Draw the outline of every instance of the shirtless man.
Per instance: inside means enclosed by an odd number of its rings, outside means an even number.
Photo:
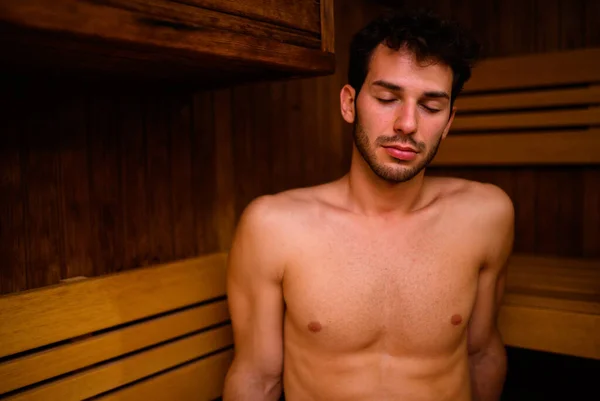
[[[476,53],[459,32],[428,17],[411,18],[397,17],[377,20],[356,35],[352,45],[349,83],[341,91],[341,112],[344,119],[354,125],[354,146],[349,174],[334,182],[257,198],[246,208],[240,220],[232,246],[228,270],[228,295],[235,342],[235,357],[226,379],[223,401],[278,400],[284,389],[287,401],[311,400],[498,401],[507,369],[504,348],[496,326],[496,318],[503,291],[505,267],[513,242],[513,206],[507,195],[495,186],[460,179],[424,177],[424,170],[448,132],[455,113],[454,100],[470,73],[470,60]]]

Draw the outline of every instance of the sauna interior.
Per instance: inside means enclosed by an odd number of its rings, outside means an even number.
[[[351,128],[339,114],[339,89],[346,83],[348,48],[352,34],[383,9],[425,7],[463,23],[481,41],[487,61],[526,66],[489,69],[487,83],[516,82],[536,92],[533,104],[487,111],[469,93],[514,95],[511,88],[486,87],[474,72],[473,85],[465,93],[465,111],[427,173],[431,175],[456,176],[499,185],[511,198],[515,207],[515,243],[500,324],[506,342],[508,370],[502,401],[600,400],[600,6],[598,0],[301,0],[140,0],[82,1],[4,0],[0,10],[0,400],[191,400],[218,399],[232,350],[223,279],[226,256],[241,212],[257,196],[333,180],[347,172],[351,153]],[[528,65],[537,65],[541,74],[531,74]]]

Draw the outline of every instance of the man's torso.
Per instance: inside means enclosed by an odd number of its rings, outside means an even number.
[[[293,244],[285,267],[282,286],[286,308],[284,328],[284,390],[288,401],[308,399],[338,400],[468,400],[470,396],[467,350],[467,326],[474,302],[481,260],[474,220],[450,199],[433,202],[430,206],[402,218],[373,218],[357,215],[317,201],[305,205],[292,219],[289,238]]]

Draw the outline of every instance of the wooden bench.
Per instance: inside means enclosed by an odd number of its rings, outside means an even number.
[[[0,398],[9,400],[72,401],[92,398],[101,400],[210,400],[220,397],[226,372],[232,360],[232,336],[225,296],[226,254],[216,254],[179,262],[61,284],[54,286],[0,297]]]
[[[528,255],[512,255],[507,274],[506,291],[499,317],[499,326],[504,341],[507,345],[536,350],[596,359],[600,359],[600,260],[582,260],[566,258],[553,258]]]
[[[231,328],[225,296],[226,254],[220,253],[169,264],[67,283],[0,297],[0,398],[11,400],[78,400],[90,398],[101,400],[212,400],[221,396],[225,375],[233,357]],[[513,255],[508,270],[507,291],[499,320],[503,337],[507,345],[600,359],[600,262]]]

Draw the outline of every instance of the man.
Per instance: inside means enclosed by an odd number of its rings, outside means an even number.
[[[447,135],[455,114],[454,101],[468,77],[477,49],[456,27],[426,15],[398,16],[377,19],[354,37],[351,49],[349,83],[341,91],[341,116],[354,126],[354,146],[349,174],[334,182],[257,198],[245,209],[232,245],[228,270],[228,293],[235,343],[235,358],[226,378],[223,400],[277,400],[284,390],[287,401],[306,400],[498,401],[507,369],[504,348],[496,326],[496,317],[503,291],[505,267],[513,242],[513,210],[511,201],[498,187],[460,179],[425,177],[424,170]]]

